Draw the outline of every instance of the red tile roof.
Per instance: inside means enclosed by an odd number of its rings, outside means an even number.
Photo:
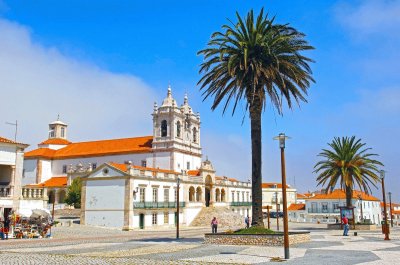
[[[315,196],[311,197],[307,198],[311,200],[317,199],[316,200],[336,199],[346,199],[346,195],[344,190],[339,189],[335,189],[335,190],[331,192],[326,194],[324,193],[319,194],[315,194]],[[379,199],[371,195],[367,194],[363,192],[357,191],[353,191],[352,198],[354,199],[358,199],[358,196],[361,195],[362,200],[371,201],[380,201]]]
[[[262,188],[282,188],[282,184],[280,183],[262,183]],[[286,186],[287,188],[291,188],[287,185]]]
[[[50,159],[54,158],[54,156],[57,150],[46,148],[39,148],[25,153],[24,157],[28,159],[30,158],[34,158],[38,157],[43,158]]]
[[[288,208],[289,211],[294,211],[305,210],[305,204],[291,204]]]
[[[66,187],[67,185],[67,177],[65,176],[55,176],[57,177],[53,177],[45,181],[33,186],[46,187]]]
[[[152,148],[152,144],[153,136],[144,136],[146,137],[127,138],[84,142],[72,143],[63,148],[56,150],[55,149],[53,154],[48,153],[42,154],[43,150],[39,151],[41,149],[47,149],[45,148],[41,148],[30,151],[25,153],[25,159],[31,159],[41,157],[49,158],[54,159],[62,159],[82,157],[86,157],[101,156],[122,154],[137,153],[142,153],[151,152]]]
[[[132,165],[132,166],[134,169],[151,171],[155,173],[156,172],[174,174],[181,174],[172,170],[169,170],[157,168],[144,167],[140,166]],[[126,164],[121,164],[112,162],[108,163],[108,164],[124,172],[126,172],[128,169],[128,165]]]
[[[66,145],[71,144],[71,142],[65,139],[57,138],[51,138],[53,139],[48,139],[40,143],[39,145]]]
[[[400,210],[394,210],[393,209],[392,214],[400,215]]]
[[[14,140],[10,140],[6,138],[2,137],[0,137],[0,143],[16,144],[27,145],[22,143],[21,143],[13,141]]]
[[[200,176],[200,171],[198,170],[190,170],[186,172],[188,173],[187,174],[190,176]]]

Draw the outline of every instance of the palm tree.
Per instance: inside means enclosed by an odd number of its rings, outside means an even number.
[[[200,67],[201,78],[198,83],[203,94],[203,101],[209,97],[214,97],[211,109],[215,110],[224,100],[223,114],[231,102],[233,102],[232,116],[238,104],[243,99],[246,103],[246,112],[249,111],[251,126],[252,164],[252,225],[263,226],[262,205],[262,191],[261,187],[262,179],[261,169],[262,169],[261,115],[267,104],[268,97],[273,105],[282,115],[282,103],[284,98],[291,109],[294,101],[298,104],[302,101],[306,102],[305,96],[311,82],[314,82],[309,64],[312,60],[302,55],[300,52],[313,49],[304,39],[305,35],[287,24],[283,25],[274,22],[274,18],[269,19],[267,13],[264,17],[263,8],[255,21],[252,9],[243,20],[236,11],[237,22],[222,26],[222,32],[216,32],[211,35],[211,39],[205,49],[199,51],[198,55],[204,55],[204,60]]]
[[[368,194],[371,192],[370,183],[376,188],[375,184],[381,180],[378,175],[379,171],[377,166],[383,166],[383,164],[377,160],[372,158],[379,155],[375,154],[367,153],[371,148],[365,148],[366,144],[361,142],[361,139],[356,140],[355,135],[350,138],[346,137],[335,137],[332,143],[328,143],[332,150],[323,149],[323,151],[318,155],[324,159],[316,163],[314,172],[319,174],[317,178],[318,184],[319,185],[325,186],[326,192],[335,188],[335,187],[338,182],[342,190],[345,190],[346,194],[346,203],[347,207],[352,207],[352,196],[355,185],[362,191]]]

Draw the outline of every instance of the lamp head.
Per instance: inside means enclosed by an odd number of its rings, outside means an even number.
[[[385,171],[384,170],[380,170],[380,177],[382,181],[385,177]]]
[[[285,141],[286,139],[290,139],[291,138],[287,136],[283,133],[280,133],[280,134],[272,139],[277,140],[279,140],[279,147],[281,148],[285,148]]]

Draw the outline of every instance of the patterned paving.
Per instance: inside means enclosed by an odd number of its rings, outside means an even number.
[[[69,228],[61,228],[55,231],[56,236],[52,239],[22,240],[0,241],[0,264],[69,264],[156,264],[269,264],[283,257],[283,247],[206,245],[202,243],[202,236],[204,232],[208,232],[208,228],[190,229],[184,230],[180,233],[184,239],[174,240],[174,231],[147,231],[143,232],[135,231],[124,233],[120,231],[102,230],[85,227],[77,227],[76,230]],[[400,254],[400,229],[392,230],[392,241],[384,241],[380,231],[372,232],[359,232],[357,236],[342,237],[339,231],[333,231],[319,229],[311,232],[312,242],[297,245],[290,248],[291,258],[284,264],[362,264],[366,265],[377,264],[396,264]],[[65,236],[69,233],[69,237]]]

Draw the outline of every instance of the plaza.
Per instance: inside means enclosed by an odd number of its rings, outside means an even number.
[[[53,239],[23,240],[0,241],[0,264],[162,264],[266,264],[283,260],[283,247],[247,246],[207,245],[203,243],[204,233],[210,232],[208,227],[192,228],[185,228],[181,230],[181,239],[175,240],[175,231],[168,229],[162,229],[123,231],[115,229],[76,225],[71,227],[65,226],[53,228]],[[391,232],[391,241],[384,241],[380,230],[374,231],[359,231],[356,237],[351,230],[351,236],[343,238],[341,230],[326,230],[326,225],[290,223],[289,230],[307,230],[311,232],[311,241],[290,247],[291,257],[285,264],[395,264],[396,256],[400,250],[400,228],[394,228]]]

